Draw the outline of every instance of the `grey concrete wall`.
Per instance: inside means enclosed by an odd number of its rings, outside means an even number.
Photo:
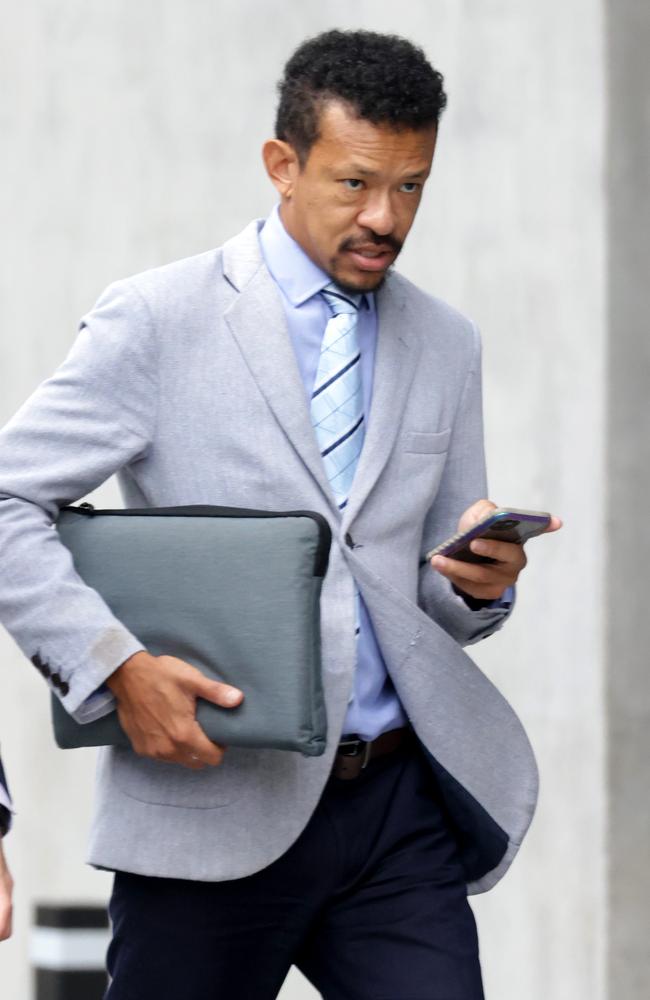
[[[608,981],[611,996],[621,1000],[640,1000],[650,994],[650,795],[650,672],[648,668],[648,645],[643,624],[647,619],[647,568],[650,563],[650,532],[647,527],[647,502],[650,477],[650,341],[647,330],[650,313],[650,77],[650,6],[646,3],[624,0],[607,4],[609,107],[607,192],[608,196],[608,276],[609,296],[607,480],[608,484],[607,526],[607,706],[609,815],[608,834],[609,881],[608,890]]]
[[[419,42],[446,76],[450,98],[428,193],[401,265],[404,273],[476,318],[484,335],[487,446],[492,495],[498,502],[554,510],[567,520],[561,536],[533,541],[515,616],[504,632],[473,651],[520,713],[537,750],[542,776],[540,808],[526,846],[504,882],[474,905],[480,929],[487,996],[493,1000],[605,1000],[606,994],[606,919],[608,900],[624,915],[626,899],[611,900],[607,891],[606,818],[607,808],[605,590],[605,482],[607,315],[605,148],[605,31],[600,1],[414,0],[404,7],[385,2],[341,2],[222,0],[36,0],[4,6],[0,44],[0,119],[4,141],[0,167],[0,420],[4,420],[65,354],[79,318],[108,281],[216,245],[272,206],[272,191],[262,172],[258,148],[273,126],[274,84],[289,52],[304,36],[335,25],[397,31]],[[7,847],[18,883],[15,939],[0,947],[3,993],[15,1000],[29,998],[26,951],[29,908],[35,899],[106,897],[110,879],[82,866],[91,788],[92,755],[52,749],[43,684],[6,636],[0,638],[0,734],[20,813]],[[315,992],[292,973],[282,1000],[308,1000]],[[627,372],[617,380],[622,407]]]

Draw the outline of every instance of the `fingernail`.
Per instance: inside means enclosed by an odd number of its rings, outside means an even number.
[[[438,555],[433,557],[432,562],[433,567],[443,567],[446,563],[446,558]]]
[[[234,705],[240,701],[241,697],[241,693],[238,689],[230,688],[224,694],[224,699],[227,704]]]
[[[485,542],[478,540],[472,542],[470,546],[473,552],[480,553],[485,553],[487,550],[487,546]]]

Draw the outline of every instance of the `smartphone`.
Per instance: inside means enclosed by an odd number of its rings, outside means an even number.
[[[426,554],[426,562],[437,554],[472,563],[495,563],[495,559],[472,552],[469,545],[472,540],[479,538],[492,539],[522,544],[529,539],[545,531],[551,520],[550,513],[510,508],[497,508],[467,531],[452,536]]]

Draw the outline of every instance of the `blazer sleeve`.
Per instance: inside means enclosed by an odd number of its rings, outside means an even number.
[[[12,805],[5,774],[1,758],[0,761],[0,837],[4,836],[8,831],[11,825],[11,813]]]
[[[447,458],[438,492],[425,520],[422,542],[418,598],[419,606],[434,620],[462,645],[472,644],[491,634],[501,627],[514,606],[514,589],[510,588],[507,599],[473,610],[465,600],[454,591],[450,581],[432,569],[424,559],[426,552],[456,532],[460,514],[477,500],[488,496],[484,449],[482,405],[481,354],[480,334],[472,323],[472,357],[455,413]]]
[[[128,657],[144,646],[116,619],[100,595],[84,583],[74,569],[70,554],[52,527],[61,506],[79,500],[122,467],[145,461],[151,448],[157,411],[157,368],[153,326],[146,303],[129,281],[111,285],[81,323],[79,333],[67,358],[51,377],[41,384],[0,433],[0,544],[3,566],[0,576],[0,621],[78,722],[87,722],[110,711],[115,701],[103,682]]]

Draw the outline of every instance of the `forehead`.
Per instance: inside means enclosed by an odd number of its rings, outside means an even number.
[[[337,166],[351,161],[367,165],[369,170],[395,169],[400,170],[410,169],[414,172],[428,172],[433,158],[436,136],[436,126],[430,126],[418,130],[407,128],[397,129],[385,124],[375,124],[357,116],[351,108],[342,102],[332,101],[324,105],[319,117],[319,137],[311,148],[307,162],[317,166]]]

